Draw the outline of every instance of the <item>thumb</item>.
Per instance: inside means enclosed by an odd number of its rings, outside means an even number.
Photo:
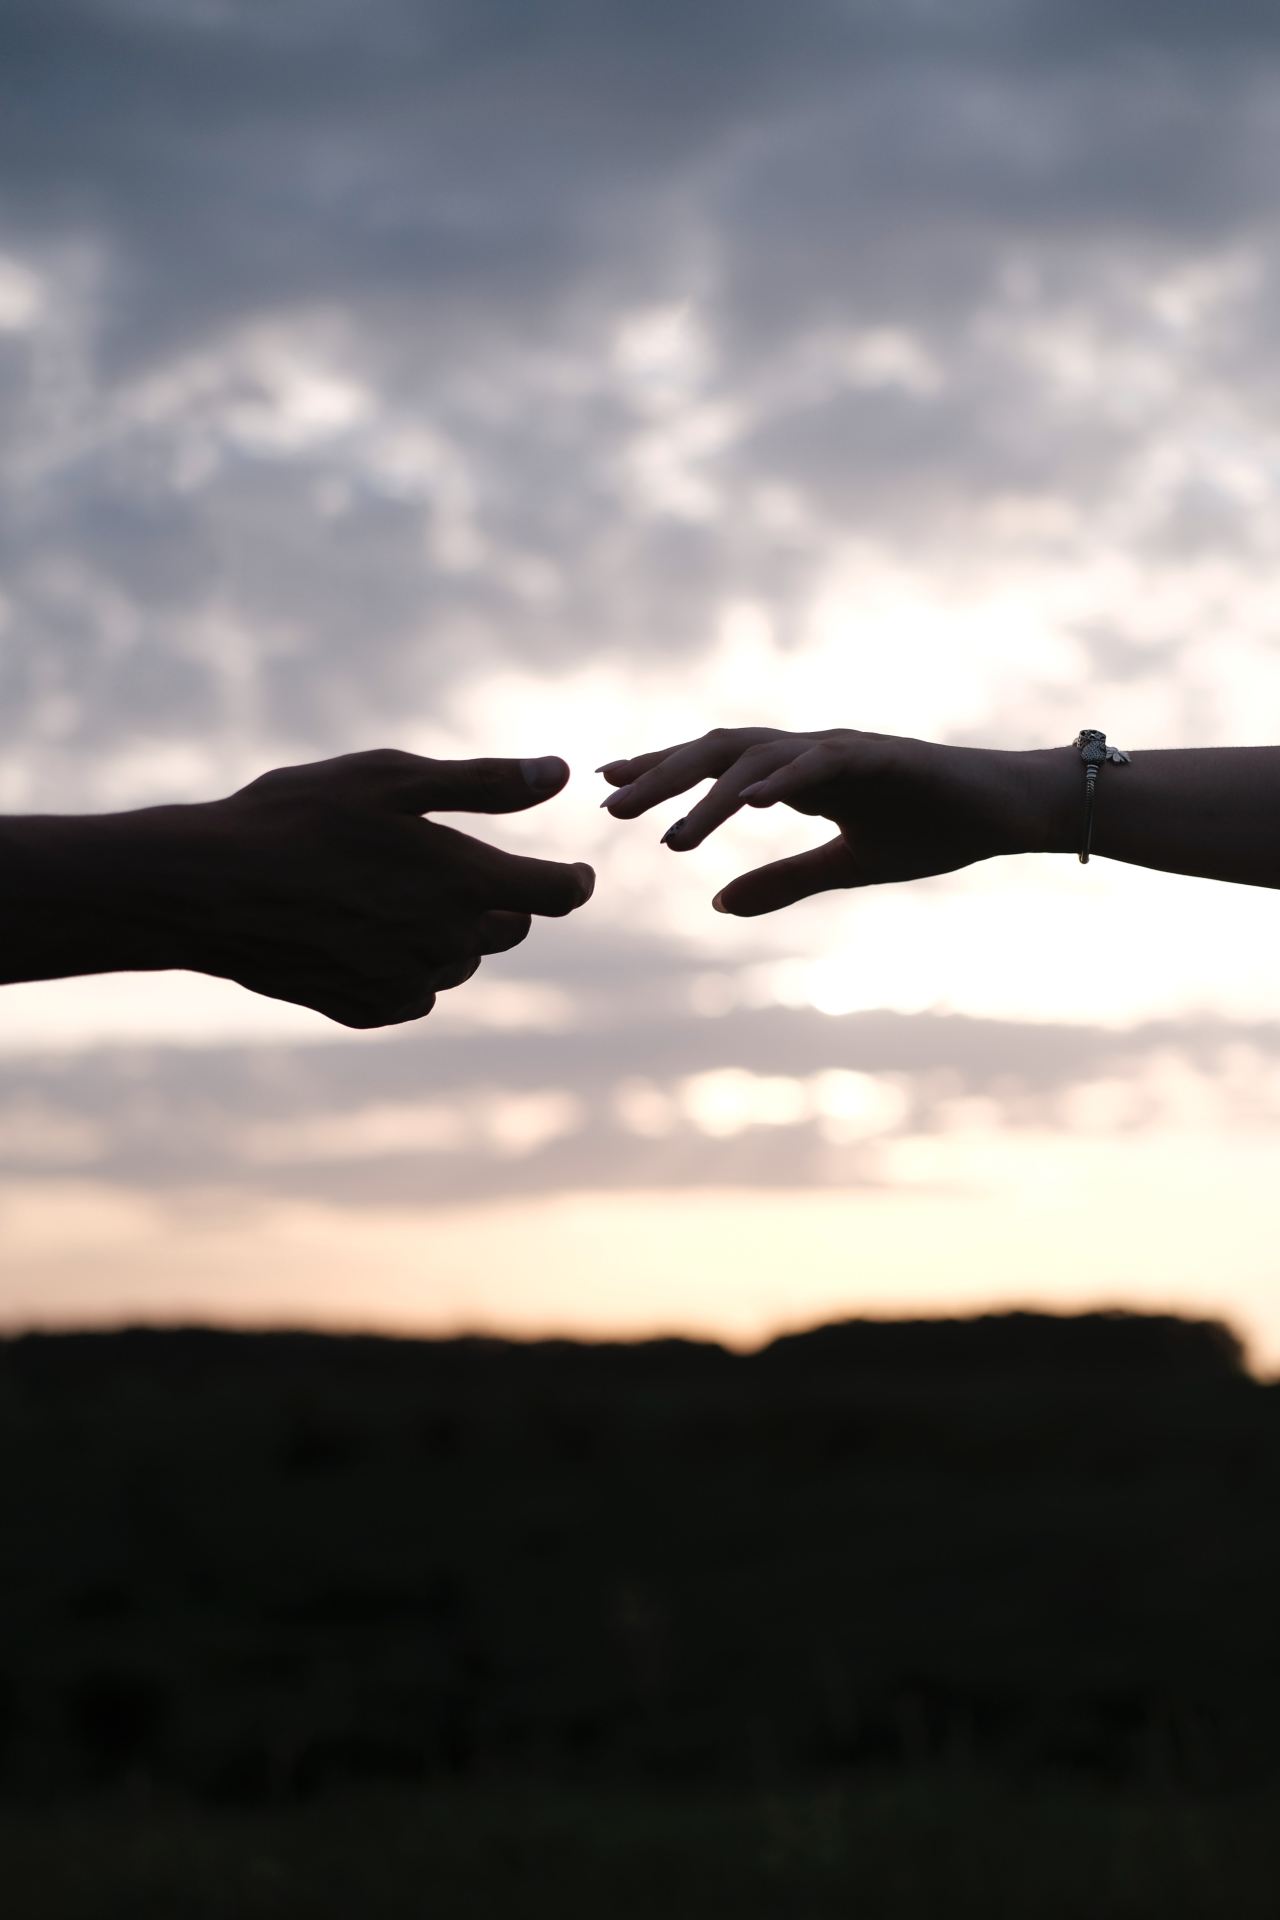
[[[717,911],[745,917],[779,910],[817,893],[856,884],[851,853],[843,835],[823,846],[780,860],[741,875],[722,890],[713,903]]]
[[[400,809],[416,813],[439,811],[461,811],[485,813],[507,813],[524,810],[547,800],[564,788],[570,773],[565,761],[553,756],[531,759],[419,760],[397,783],[395,802]]]

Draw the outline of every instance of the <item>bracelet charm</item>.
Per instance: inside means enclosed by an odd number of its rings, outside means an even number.
[[[1097,783],[1101,767],[1108,762],[1115,764],[1130,764],[1132,756],[1114,747],[1108,747],[1105,733],[1097,729],[1084,729],[1077,736],[1073,744],[1078,749],[1085,764],[1086,789],[1084,818],[1079,859],[1081,864],[1089,862],[1093,830]]]

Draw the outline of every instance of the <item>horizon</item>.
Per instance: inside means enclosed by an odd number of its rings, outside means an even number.
[[[1124,1358],[1135,1371],[1146,1371],[1157,1354],[1155,1347],[1121,1353],[1124,1333],[1186,1337],[1182,1350],[1197,1342],[1206,1357],[1229,1353],[1240,1376],[1262,1386],[1280,1384],[1280,1379],[1261,1375],[1253,1365],[1246,1343],[1229,1321],[1108,1306],[1067,1312],[1027,1306],[953,1315],[859,1316],[782,1328],[755,1345],[739,1345],[709,1336],[658,1332],[630,1337],[596,1337],[578,1332],[511,1333],[493,1329],[461,1327],[454,1331],[410,1332],[330,1323],[323,1325],[161,1320],[35,1325],[0,1331],[0,1349],[31,1339],[198,1339],[208,1336],[281,1342],[304,1341],[412,1346],[579,1350],[585,1352],[683,1348],[745,1361],[855,1330],[887,1331],[926,1343],[928,1335],[940,1332],[1004,1334],[1087,1328],[1112,1346],[1111,1359]]]

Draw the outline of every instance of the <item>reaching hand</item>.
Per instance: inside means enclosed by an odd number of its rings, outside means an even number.
[[[345,1025],[364,1028],[413,1020],[430,1012],[437,992],[462,984],[475,973],[483,957],[513,948],[529,934],[532,915],[563,916],[585,903],[595,886],[592,868],[513,855],[420,815],[435,810],[505,813],[527,809],[561,791],[569,770],[559,759],[435,761],[388,749],[268,772],[229,798],[194,811],[204,816],[192,848],[188,912],[194,957],[184,963],[274,997],[306,1005]]]
[[[662,838],[675,852],[692,850],[744,805],[765,808],[779,803],[832,820],[841,831],[827,844],[741,875],[715,897],[717,910],[738,915],[763,915],[825,890],[906,880],[948,872],[997,854],[1019,850],[1015,754],[940,745],[914,739],[847,730],[794,734],[767,728],[717,729],[695,742],[607,764],[599,770],[617,790],[604,803],[616,818],[633,818],[711,777],[714,786]]]

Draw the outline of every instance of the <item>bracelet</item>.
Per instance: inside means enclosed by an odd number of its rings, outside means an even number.
[[[1116,764],[1130,764],[1132,756],[1116,748],[1107,746],[1105,733],[1097,729],[1083,729],[1072,743],[1080,752],[1085,765],[1086,790],[1085,795],[1085,809],[1079,860],[1081,864],[1089,862],[1093,829],[1097,782],[1101,766],[1109,761]]]

